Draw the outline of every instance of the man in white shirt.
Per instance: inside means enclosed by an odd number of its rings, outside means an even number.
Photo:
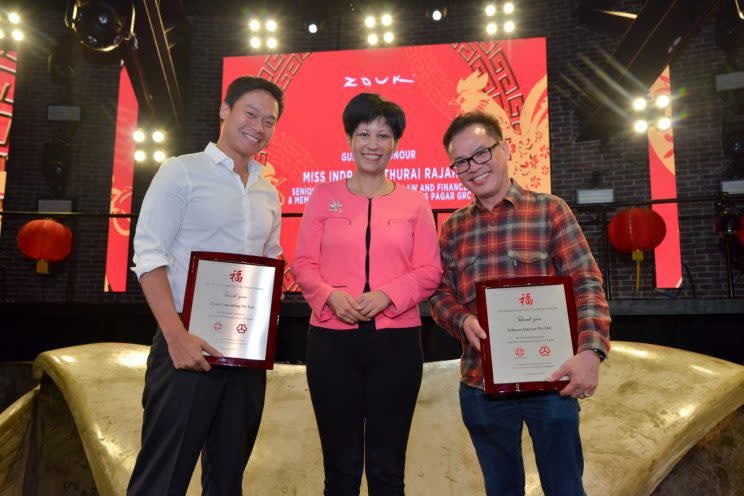
[[[231,83],[219,111],[223,126],[217,144],[209,143],[203,152],[170,158],[161,165],[143,200],[134,238],[134,268],[158,327],[148,359],[143,398],[142,444],[127,491],[129,495],[184,495],[201,451],[203,494],[218,495],[242,494],[242,476],[256,438],[263,409],[266,377],[264,370],[224,367],[211,368],[201,352],[220,357],[220,352],[199,337],[189,333],[180,319],[191,251],[227,252],[276,258],[282,253],[279,241],[281,210],[277,190],[260,175],[262,166],[252,158],[267,146],[283,109],[283,91],[273,83],[257,77],[241,77]]]

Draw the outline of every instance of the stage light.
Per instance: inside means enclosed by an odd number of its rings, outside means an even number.
[[[160,163],[164,161],[166,157],[166,153],[162,150],[158,150],[153,153],[153,159],[158,163]]]
[[[133,138],[135,142],[140,143],[144,141],[145,139],[145,134],[143,130],[141,129],[137,129],[133,134]]]
[[[514,11],[515,10],[514,5],[512,2],[508,2],[503,5],[503,10],[505,14],[512,14]]]
[[[669,96],[664,94],[662,94],[657,97],[655,101],[655,105],[659,108],[665,108],[669,105],[671,101]]]
[[[257,19],[251,19],[249,23],[249,29],[252,31],[259,31],[261,26],[260,21]]]
[[[261,39],[257,37],[252,37],[250,40],[250,46],[255,49],[259,48],[261,45]]]
[[[4,30],[3,32],[0,28],[0,39],[3,39],[5,36]]]
[[[494,5],[490,4],[485,8],[485,14],[490,17],[495,15],[496,11],[496,7]]]
[[[656,124],[657,129],[664,131],[670,128],[672,123],[671,124],[671,120],[667,117],[663,117],[659,118]]]
[[[641,111],[645,109],[647,105],[645,98],[639,97],[634,100],[632,104],[634,109],[637,111]]]
[[[93,50],[107,52],[115,49],[125,40],[133,39],[134,19],[135,15],[133,2],[127,2],[108,0],[70,0],[65,16],[65,23],[75,34],[82,44]]]
[[[394,39],[394,36],[392,32],[385,32],[383,36],[383,40],[387,43],[392,43]]]
[[[377,35],[373,33],[374,34],[370,34],[367,39],[369,44],[372,45],[376,45],[378,42],[378,37]]]
[[[383,16],[382,14],[381,21],[382,25],[386,26],[390,26],[392,23],[392,16],[389,14],[384,14]]]
[[[13,24],[19,24],[20,22],[20,18],[19,14],[15,12],[12,12],[8,14],[8,21]]]
[[[368,28],[372,28],[375,26],[376,22],[375,18],[371,16],[367,16],[365,19],[365,24]]]
[[[514,31],[515,27],[514,22],[512,21],[507,21],[506,23],[505,21],[504,28],[505,32],[510,33]]]
[[[277,38],[270,37],[272,38],[268,38],[266,42],[268,48],[273,49],[277,47],[278,43],[276,39]]]
[[[152,133],[152,140],[157,143],[161,143],[165,141],[166,135],[165,137],[165,132],[161,130],[157,130]]]
[[[635,132],[640,133],[646,132],[648,128],[648,124],[647,121],[640,119],[642,120],[637,120],[634,124],[634,128]]]
[[[316,24],[312,23],[308,25],[308,31],[313,34],[317,33],[318,29],[318,27]]]
[[[24,39],[24,35],[22,31],[15,29],[17,30],[13,30],[11,34],[12,38],[16,41],[20,41]]]
[[[432,19],[435,21],[440,21],[442,18],[442,12],[439,10],[434,10],[432,13]]]
[[[272,20],[267,20],[265,26],[267,31],[271,32],[275,32],[277,28],[277,24],[276,21]]]
[[[145,161],[146,157],[146,153],[142,150],[136,150],[134,154],[134,158],[136,162],[141,162]]]
[[[494,23],[488,23],[486,27],[486,30],[488,34],[492,34],[491,35],[496,33],[498,29],[496,24]]]

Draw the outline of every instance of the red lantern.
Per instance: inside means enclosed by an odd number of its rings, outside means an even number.
[[[63,260],[70,254],[72,243],[72,232],[65,226],[51,219],[38,219],[26,223],[19,231],[17,238],[18,247],[25,256],[37,260],[36,272],[48,274],[48,261],[54,262]]]
[[[632,253],[632,258],[636,263],[636,292],[640,288],[640,263],[644,260],[643,252],[657,247],[664,239],[666,232],[665,222],[659,214],[650,209],[634,207],[620,212],[609,222],[608,233],[609,240],[613,247],[619,251],[626,253]]]

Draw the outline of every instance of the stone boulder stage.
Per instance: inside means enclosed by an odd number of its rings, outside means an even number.
[[[124,494],[139,446],[142,413],[141,398],[148,347],[132,344],[98,343],[43,352],[35,361],[34,373],[41,381],[40,388],[30,391],[0,415],[0,488],[0,495],[97,494],[108,496]],[[744,366],[690,352],[653,345],[615,341],[610,358],[601,367],[600,385],[594,397],[582,401],[581,426],[585,457],[585,487],[588,495],[638,496],[673,487],[664,480],[688,451],[702,442],[709,445],[728,430],[744,431]],[[260,432],[244,478],[245,495],[317,495],[322,493],[322,455],[303,366],[278,364],[268,374],[266,403]],[[484,495],[482,477],[473,447],[461,419],[458,396],[459,361],[425,363],[423,380],[411,431],[407,457],[406,490],[407,495]],[[523,437],[526,472],[526,495],[542,495],[526,428]],[[198,464],[188,494],[200,495],[200,469]],[[737,465],[744,457],[744,445],[740,442],[732,454]]]

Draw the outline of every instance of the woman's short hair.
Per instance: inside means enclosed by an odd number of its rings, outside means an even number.
[[[361,93],[351,99],[344,110],[342,118],[346,135],[350,138],[359,125],[363,123],[369,123],[381,117],[383,118],[392,131],[395,142],[400,139],[406,126],[406,120],[404,112],[400,106],[393,102],[384,99],[377,94],[371,93]]]

